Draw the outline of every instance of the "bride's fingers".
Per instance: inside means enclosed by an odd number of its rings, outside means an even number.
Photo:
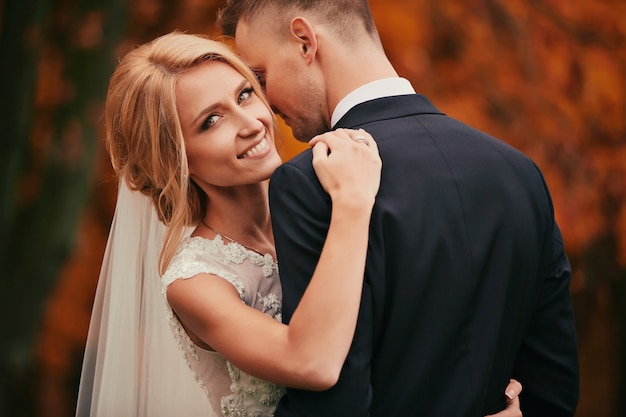
[[[327,144],[323,141],[316,141],[312,146],[312,151],[314,160],[316,160],[322,158],[327,158],[329,153],[329,148]]]
[[[309,141],[310,146],[314,146],[319,143],[323,142],[331,149],[337,146],[344,141],[348,141],[350,138],[349,134],[343,129],[338,129],[334,131],[330,131],[319,135],[315,137]]]
[[[378,147],[376,142],[373,137],[369,133],[362,129],[359,129],[355,131],[351,131],[350,135],[350,139],[356,144],[361,146],[365,145],[368,148],[373,151],[378,152]]]
[[[317,136],[309,142],[313,147],[313,167],[324,189],[332,196],[353,197],[355,202],[364,198],[368,201],[376,195],[380,182],[381,162],[377,147],[371,135],[361,130],[340,129]]]
[[[377,144],[371,135],[362,129],[357,130],[347,129],[337,129],[337,130],[325,133],[314,137],[309,143],[312,147],[321,142],[326,143],[330,150],[342,144],[348,144],[352,142],[349,146],[354,146],[354,145],[370,147],[373,150],[377,150]]]

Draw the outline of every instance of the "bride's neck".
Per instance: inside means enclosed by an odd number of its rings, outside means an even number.
[[[225,235],[241,244],[252,247],[260,251],[268,252],[270,248],[273,254],[273,238],[269,208],[268,196],[266,187],[261,187],[244,190],[240,189],[234,190],[221,190],[221,192],[211,193],[203,220],[209,230]]]

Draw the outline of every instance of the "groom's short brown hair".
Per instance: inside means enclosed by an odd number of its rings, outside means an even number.
[[[276,12],[276,18],[280,18],[280,11],[293,10],[310,11],[320,16],[340,33],[350,29],[349,21],[353,19],[361,20],[370,34],[377,35],[377,31],[367,0],[227,0],[225,6],[218,11],[218,25],[224,35],[234,37],[240,19],[251,19],[268,12]]]

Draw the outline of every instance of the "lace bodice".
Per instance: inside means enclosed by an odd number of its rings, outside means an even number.
[[[225,242],[219,234],[212,241],[201,237],[191,237],[184,240],[168,269],[162,278],[164,296],[168,286],[177,279],[187,279],[202,273],[209,273],[225,279],[235,287],[244,303],[280,321],[282,296],[277,264],[269,254],[261,255],[233,242]],[[284,388],[248,375],[224,359],[219,353],[203,349],[193,343],[174,314],[168,302],[168,312],[172,329],[189,366],[207,395],[218,415],[245,417],[263,417],[272,416],[280,398],[284,393]]]

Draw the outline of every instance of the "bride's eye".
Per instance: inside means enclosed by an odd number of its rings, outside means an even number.
[[[216,114],[210,114],[205,120],[202,124],[201,126],[201,130],[204,131],[216,124],[220,117]]]
[[[250,87],[242,91],[240,95],[239,94],[239,98],[238,102],[241,103],[247,100],[251,97],[254,92],[254,88]]]

